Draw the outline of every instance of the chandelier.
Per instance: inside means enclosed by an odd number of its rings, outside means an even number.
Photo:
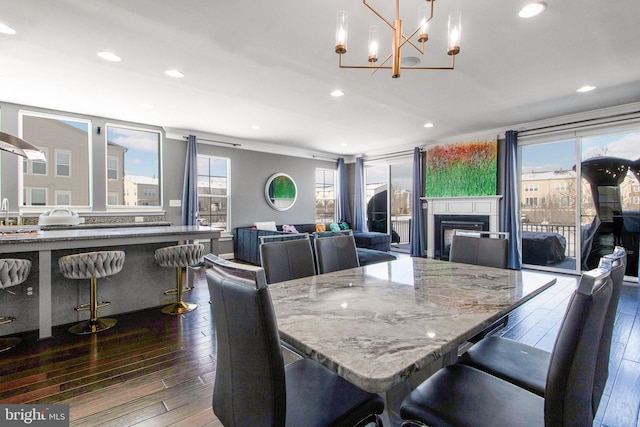
[[[402,21],[399,16],[399,0],[396,0],[395,13],[395,18],[392,22],[387,19],[364,0],[364,5],[383,21],[393,31],[392,52],[377,66],[379,45],[378,38],[378,26],[374,25],[369,27],[368,59],[369,65],[344,65],[342,58],[347,51],[347,40],[348,14],[343,9],[337,12],[335,51],[339,56],[339,68],[347,68],[372,69],[372,74],[381,69],[392,69],[392,78],[399,78],[402,69],[453,70],[455,65],[455,57],[460,51],[461,21],[461,14],[457,12],[451,13],[448,18],[448,37],[447,52],[451,57],[451,65],[447,67],[437,67],[409,66],[401,64],[402,57],[401,50],[405,45],[410,45],[424,56],[424,46],[429,37],[428,32],[428,26],[433,16],[434,0],[425,0],[426,4],[420,8],[420,23],[416,30],[407,37],[402,31]],[[412,40],[417,34],[417,44]],[[390,61],[390,65],[385,65]]]

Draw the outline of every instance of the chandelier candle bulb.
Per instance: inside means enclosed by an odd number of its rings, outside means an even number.
[[[372,63],[376,62],[378,59],[378,50],[379,46],[378,39],[378,26],[373,25],[369,27],[369,42],[368,61]]]
[[[339,54],[344,54],[347,50],[347,40],[348,18],[348,14],[345,10],[341,10],[337,12],[336,27],[336,33],[335,52]]]
[[[428,30],[429,22],[433,15],[433,3],[429,2],[431,5],[430,9],[425,6],[420,7],[419,12],[419,16],[422,16],[420,23],[420,31],[418,37],[418,42],[423,44],[428,41]]]
[[[449,34],[448,41],[448,55],[457,55],[460,50],[461,28],[461,16],[460,12],[454,12],[449,15],[448,22],[448,30]]]

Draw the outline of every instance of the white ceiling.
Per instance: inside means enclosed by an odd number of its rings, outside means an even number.
[[[274,0],[268,1],[170,0],[0,0],[0,21],[18,30],[16,36],[0,35],[0,101],[9,102],[251,140],[268,145],[278,144],[312,152],[345,155],[384,153],[444,140],[455,136],[493,130],[558,116],[640,101],[640,1],[548,0],[545,13],[527,21],[516,15],[527,0],[437,0],[424,65],[447,66],[450,61],[445,51],[447,14],[460,10],[463,24],[461,48],[454,71],[404,70],[400,79],[392,79],[389,70],[340,70],[334,49],[335,13],[340,9],[349,10],[349,50],[344,59],[348,64],[366,64],[367,26],[382,23],[359,0]],[[401,0],[400,8],[406,35],[417,26],[418,0]],[[392,0],[370,0],[371,4],[393,19]],[[109,50],[122,57],[122,62],[109,63],[96,56],[98,50]],[[182,71],[186,77],[176,80],[163,74],[169,67]],[[381,25],[381,47],[391,43],[391,34]],[[597,86],[597,90],[580,95],[575,90],[586,83]],[[342,88],[347,95],[335,99],[329,95],[334,88]],[[435,122],[435,128],[424,129],[425,122]],[[404,56],[417,56],[405,46]],[[140,104],[153,104],[153,109],[142,108]]]

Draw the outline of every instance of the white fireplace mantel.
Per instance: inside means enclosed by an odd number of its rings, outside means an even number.
[[[427,214],[427,256],[433,259],[434,253],[434,215],[485,215],[489,217],[489,231],[498,231],[499,223],[499,200],[503,197],[499,195],[494,196],[451,197],[429,197],[421,198],[423,201],[423,208],[426,208]]]

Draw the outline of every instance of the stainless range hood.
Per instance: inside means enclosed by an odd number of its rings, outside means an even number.
[[[29,143],[22,139],[0,131],[0,150],[6,151],[33,160],[39,160],[46,161],[45,154],[37,147]]]

